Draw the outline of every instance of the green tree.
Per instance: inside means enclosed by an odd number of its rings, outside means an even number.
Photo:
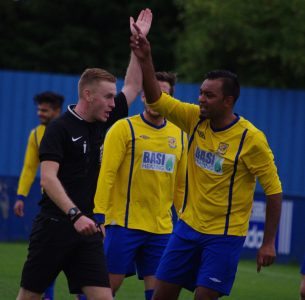
[[[176,55],[178,63],[177,67],[183,79],[190,81],[201,81],[204,74],[211,69],[228,69],[237,73],[243,85],[288,88],[305,88],[305,82],[304,78],[305,72],[305,0],[294,0],[290,1],[282,0],[187,0],[175,0],[182,12],[180,18],[185,26],[183,32],[179,35]]]
[[[152,9],[154,16],[153,26],[150,35],[150,39],[154,45],[154,55],[156,59],[158,69],[171,70],[175,67],[174,45],[177,31],[176,27],[177,10],[172,1],[154,0],[147,1],[143,4],[142,0],[115,0],[111,1],[99,0],[4,0],[0,2],[0,32],[1,36],[0,59],[0,68],[24,70],[41,71],[67,73],[80,73],[87,67],[102,67],[112,72],[117,76],[124,76],[128,62],[130,50],[129,45],[129,16],[137,16],[141,9],[148,7]]]

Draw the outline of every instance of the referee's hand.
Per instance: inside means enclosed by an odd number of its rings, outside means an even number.
[[[76,231],[82,235],[86,235],[87,236],[92,235],[98,231],[98,229],[96,226],[95,222],[91,219],[87,217],[84,215],[82,215],[74,224],[74,229],[75,227]]]

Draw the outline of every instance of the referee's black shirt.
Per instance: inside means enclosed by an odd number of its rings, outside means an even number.
[[[92,215],[94,202],[93,204],[100,167],[101,147],[104,141],[105,135],[109,127],[116,121],[128,115],[128,108],[125,96],[121,91],[115,98],[115,107],[110,116],[107,122],[98,122],[90,123],[84,120],[73,111],[74,105],[69,106],[67,111],[60,117],[51,122],[46,129],[45,133],[41,142],[39,153],[40,161],[54,161],[59,163],[58,177],[66,192],[69,197],[84,214]],[[41,213],[47,216],[60,216],[65,214],[48,196],[44,191],[41,202]]]

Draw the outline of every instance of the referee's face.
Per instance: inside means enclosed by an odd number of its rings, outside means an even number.
[[[114,98],[116,94],[116,84],[112,82],[105,81],[101,81],[96,83],[90,88],[89,107],[89,112],[90,116],[93,121],[99,121],[106,122],[108,119],[112,110],[114,109],[115,105]]]

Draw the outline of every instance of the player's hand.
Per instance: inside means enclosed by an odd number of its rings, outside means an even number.
[[[106,233],[104,224],[96,224],[96,228],[97,226],[99,233],[100,231],[103,237],[104,240],[106,236]]]
[[[149,41],[146,38],[142,33],[140,28],[138,27],[136,23],[133,23],[133,27],[134,27],[137,33],[137,34],[131,36],[130,39],[130,46],[135,55],[139,58],[137,59],[144,59],[149,57],[150,55],[151,57],[151,50]]]
[[[74,229],[75,227],[76,231],[82,235],[86,235],[87,236],[95,234],[98,230],[96,226],[96,224],[93,220],[89,218],[84,215],[82,215],[74,224]]]
[[[258,249],[257,258],[257,272],[259,273],[262,267],[270,266],[275,260],[276,256],[276,252],[274,243],[266,244],[263,243],[263,244],[259,250]]]
[[[138,17],[136,23],[133,17],[130,17],[130,28],[131,32],[133,35],[137,34],[137,32],[133,25],[135,23],[139,27],[143,35],[146,36],[149,32],[151,26],[152,20],[153,15],[150,9],[146,8],[146,9],[141,11]]]
[[[16,200],[15,204],[14,205],[14,211],[15,215],[19,217],[23,217],[24,215],[24,201],[20,200]]]

